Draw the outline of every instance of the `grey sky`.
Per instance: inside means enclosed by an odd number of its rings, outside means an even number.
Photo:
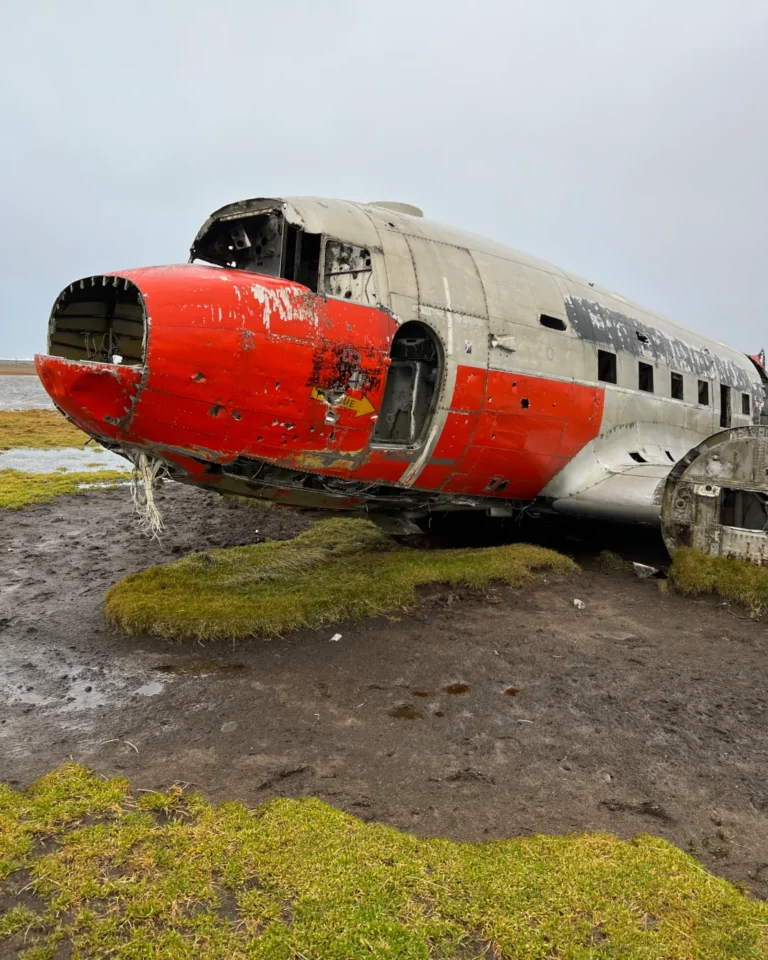
[[[46,318],[57,292],[74,278],[105,270],[185,260],[191,238],[210,211],[225,202],[251,196],[312,195],[409,201],[423,207],[428,216],[485,234],[587,276],[699,330],[752,352],[768,343],[764,312],[768,146],[768,2],[764,0],[513,0],[471,3],[448,0],[388,0],[384,3],[238,0],[217,4],[195,0],[132,0],[128,3],[1,0],[0,98],[2,231],[0,235],[0,356],[27,356],[44,347]]]

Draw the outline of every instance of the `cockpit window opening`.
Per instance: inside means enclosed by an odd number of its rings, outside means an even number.
[[[193,262],[204,262],[219,266],[296,281],[317,293],[320,262],[321,235],[309,233],[287,222],[281,211],[275,210],[235,219],[225,219],[214,222],[192,251]]]
[[[749,393],[742,393],[742,414],[749,416],[751,413],[751,398]]]
[[[390,352],[392,362],[388,369],[384,396],[374,431],[374,442],[388,444],[415,445],[424,437],[434,412],[442,363],[442,355],[437,337],[428,326],[418,321],[410,321],[403,324],[395,335]]]
[[[324,271],[324,293],[330,297],[350,300],[357,303],[376,305],[376,295],[373,281],[372,258],[368,249],[338,240],[328,238],[325,242]]]

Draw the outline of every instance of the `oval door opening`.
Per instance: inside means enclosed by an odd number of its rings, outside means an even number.
[[[429,327],[419,321],[409,321],[401,326],[393,339],[390,355],[392,362],[388,370],[385,392],[374,433],[374,442],[412,446],[418,444],[425,434],[435,409],[442,362],[442,354],[437,336]]]

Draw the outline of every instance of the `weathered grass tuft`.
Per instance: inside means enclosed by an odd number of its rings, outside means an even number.
[[[602,550],[597,559],[597,565],[599,569],[605,572],[627,571],[632,569],[632,563],[623,559],[619,554],[609,550]]]
[[[61,472],[44,474],[30,473],[8,469],[0,471],[0,509],[16,510],[26,506],[48,502],[63,494],[80,493],[88,492],[82,484],[106,484],[111,485],[126,481],[126,473],[117,471]]]
[[[302,627],[312,627],[413,605],[417,601],[416,588],[431,583],[448,583],[480,588],[495,580],[521,587],[533,578],[534,571],[545,570],[567,573],[578,568],[572,560],[545,548],[522,544],[480,549],[422,551],[399,547],[368,520],[338,517],[317,523],[294,539],[191,555],[178,561],[127,576],[108,591],[105,606],[107,618],[117,628],[128,633],[149,633],[170,639],[212,640],[275,635]]]
[[[538,960],[548,957],[577,958],[756,960],[767,955],[768,906],[708,873],[694,859],[663,840],[644,835],[628,843],[610,835],[539,836],[474,845],[438,839],[418,839],[377,823],[364,823],[313,798],[271,801],[252,811],[234,802],[217,807],[179,789],[133,796],[125,780],[104,780],[71,763],[21,793],[0,785],[0,901],[10,905],[0,916],[0,950],[38,960],[59,957],[176,960],[290,960],[294,958],[410,960],[504,957]],[[13,901],[27,887],[26,906]]]
[[[266,497],[252,496],[245,496],[237,494],[227,493],[221,493],[220,495],[223,501],[236,505],[246,507],[251,506],[269,509],[274,508],[278,503],[274,500]]]
[[[702,551],[690,548],[680,548],[675,553],[669,573],[670,582],[676,591],[686,595],[717,594],[725,600],[737,603],[758,614],[768,609],[768,568],[755,565],[750,562],[710,556]]]
[[[71,424],[56,410],[31,409],[19,411],[0,411],[0,450],[20,448],[48,449],[52,448],[83,447],[90,438],[83,432]]]

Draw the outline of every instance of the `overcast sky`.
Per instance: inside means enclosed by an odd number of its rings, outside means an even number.
[[[694,328],[751,352],[768,345],[765,314],[768,190],[768,0],[387,0],[377,4],[354,0],[224,0],[133,0],[121,3],[49,0],[0,0],[0,198],[0,356],[27,356],[44,347],[48,312],[59,291],[73,279],[107,270],[186,260],[192,236],[209,213],[223,203],[252,196],[317,195],[363,200],[394,199],[418,204],[431,217],[484,234],[584,275]]]

